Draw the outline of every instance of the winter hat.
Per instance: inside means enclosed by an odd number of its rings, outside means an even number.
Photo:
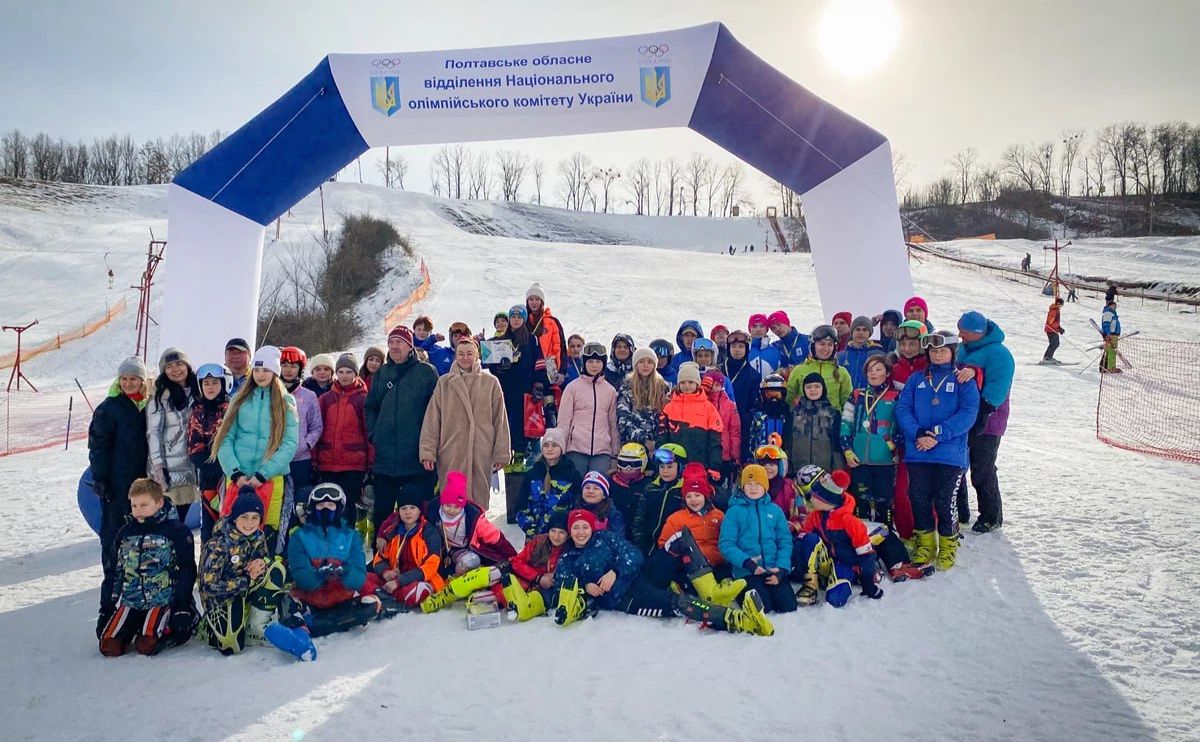
[[[710,370],[704,374],[701,385],[705,392],[709,393],[715,388],[723,388],[725,381],[725,377],[720,371],[714,370]]]
[[[706,473],[702,468],[701,464],[701,471],[700,476],[696,476],[696,471],[685,473],[683,480],[681,495],[685,495],[691,492],[697,492],[708,498],[714,497],[715,491]]]
[[[381,348],[377,346],[371,346],[364,352],[364,363],[373,357],[377,358],[381,361],[386,361],[386,352]]]
[[[338,359],[336,363],[335,370],[339,370],[345,368],[352,370],[357,374],[358,368],[358,364],[355,356],[351,353],[343,353]]]
[[[762,313],[755,313],[750,315],[747,326],[752,327],[757,324],[768,325],[768,316]]]
[[[589,471],[583,478],[581,482],[581,487],[589,484],[593,484],[601,489],[606,499],[610,496],[610,487],[609,480],[601,473],[597,471]]]
[[[508,313],[501,311],[496,313],[493,317],[493,326],[495,325],[497,320],[504,319],[507,323],[508,317]]]
[[[851,329],[852,331],[857,328],[862,327],[869,331],[873,330],[874,323],[871,318],[864,316],[856,316],[851,323]]]
[[[271,371],[278,376],[281,372],[281,351],[277,346],[267,345],[258,349],[253,356],[252,365],[253,369],[263,368]]]
[[[547,532],[552,529],[568,530],[568,511],[556,508],[551,511],[546,528]]]
[[[920,307],[928,317],[928,306],[926,301],[922,298],[918,296],[913,296],[906,301],[903,308],[906,315],[909,309],[914,306]]]
[[[881,321],[891,321],[897,325],[904,320],[902,313],[897,310],[889,309],[883,312],[881,316]]]
[[[707,469],[704,464],[697,462],[692,462],[685,465],[680,475],[680,479],[708,479],[708,474]]]
[[[772,312],[767,319],[768,326],[773,326],[776,324],[784,324],[790,327],[791,324],[788,315],[782,310],[777,310]]]
[[[526,293],[526,299],[537,296],[536,297],[545,302],[545,295],[540,283],[535,283],[531,286],[530,286]]]
[[[404,485],[398,494],[396,500],[396,508],[407,505],[412,505],[422,509],[431,498],[432,494],[430,484],[417,481],[410,481]]]
[[[647,347],[642,347],[633,352],[632,361],[634,367],[642,359],[649,359],[657,364],[657,356],[654,350]]]
[[[847,324],[851,324],[853,320],[851,313],[847,311],[842,311],[834,314],[832,318],[831,322],[836,321],[840,319],[844,320]]]
[[[747,483],[753,482],[759,484],[763,489],[765,493],[769,488],[769,478],[764,467],[757,464],[749,464],[742,469],[740,483],[743,489]]]
[[[118,377],[129,376],[134,376],[144,379],[148,377],[148,370],[143,360],[139,357],[135,356],[131,356],[123,361],[118,368]]]
[[[262,518],[264,514],[264,509],[262,501],[253,487],[249,486],[244,486],[240,488],[231,508],[229,517],[234,520],[244,514],[252,512],[256,513]]]
[[[677,383],[689,381],[700,384],[701,380],[699,370],[699,366],[694,362],[685,362],[680,365],[677,374]]]
[[[729,331],[725,325],[721,324],[716,324],[710,331],[709,338],[715,342],[716,341],[716,337],[719,331],[724,331],[727,335]]]
[[[331,370],[335,368],[336,362],[333,356],[327,353],[323,353],[314,356],[310,359],[309,368],[311,370],[320,367],[330,368]]]
[[[411,329],[403,325],[398,325],[389,332],[388,339],[398,338],[408,344],[411,348],[414,344],[413,334]]]
[[[649,344],[649,348],[654,351],[657,358],[669,358],[673,356],[674,349],[670,342],[665,339],[659,338],[654,340]]]
[[[467,493],[467,481],[466,476],[463,472],[453,471],[447,472],[445,484],[440,495],[440,505],[455,505],[461,507],[465,507],[468,500]]]
[[[568,531],[576,522],[583,521],[587,522],[593,531],[597,529],[597,518],[591,511],[580,508],[576,509],[570,511],[567,518],[567,523]]]
[[[165,368],[168,363],[180,361],[184,362],[190,369],[191,363],[187,355],[182,350],[173,347],[169,347],[162,352],[158,364],[159,374],[165,373]]]
[[[555,443],[564,453],[566,449],[566,435],[564,430],[557,428],[548,428],[542,436],[542,444],[549,443]]]
[[[810,496],[836,508],[842,506],[845,502],[845,491],[851,482],[849,476],[845,471],[838,470],[818,479],[811,485]]]
[[[459,321],[451,324],[449,328],[450,335],[453,335],[456,331],[460,334],[470,336],[471,332],[469,326],[463,322]]]
[[[977,311],[968,311],[961,316],[958,322],[958,328],[963,331],[982,334],[986,333],[988,320],[983,314]]]
[[[817,383],[821,384],[822,388],[822,398],[826,398],[828,391],[824,377],[819,372],[810,372],[803,378],[801,390],[806,385]]]
[[[528,311],[523,305],[513,305],[508,312],[508,317],[519,316],[522,318],[523,322],[528,320]]]
[[[241,338],[232,338],[227,343],[225,347],[225,351],[234,350],[238,350],[248,352],[250,351],[247,341]]]

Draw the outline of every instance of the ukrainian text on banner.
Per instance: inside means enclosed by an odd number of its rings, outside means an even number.
[[[688,125],[712,55],[717,25],[635,36],[498,48],[387,54],[330,54],[330,68],[347,110],[365,141],[372,146],[508,139]]]

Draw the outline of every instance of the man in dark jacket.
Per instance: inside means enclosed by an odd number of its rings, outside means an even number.
[[[147,370],[143,361],[135,356],[123,361],[118,370],[118,379],[111,385],[107,397],[95,409],[88,433],[89,461],[96,493],[100,500],[102,509],[100,535],[102,555],[112,547],[116,535],[130,512],[128,494],[133,481],[146,475],[148,452],[146,419],[144,414]],[[105,580],[113,580],[105,563]]]
[[[413,336],[409,328],[399,324],[388,336],[388,359],[376,374],[365,404],[367,430],[376,452],[373,470],[375,499],[373,518],[374,527],[378,529],[395,508],[396,501],[404,485],[409,482],[428,482],[431,493],[434,474],[425,470],[419,459],[418,450],[422,422],[438,378],[437,372],[431,364],[419,362],[413,351]]]

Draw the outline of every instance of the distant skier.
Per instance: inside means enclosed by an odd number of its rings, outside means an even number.
[[[1021,270],[1024,272],[1030,272],[1031,269],[1032,259],[1030,254],[1027,252],[1021,263]]]
[[[1061,365],[1061,361],[1054,358],[1054,354],[1057,350],[1060,344],[1059,336],[1066,333],[1061,325],[1060,316],[1061,307],[1064,303],[1063,298],[1056,298],[1050,306],[1045,320],[1044,329],[1048,339],[1048,346],[1044,354],[1042,364]]]
[[[1120,369],[1116,366],[1117,352],[1117,346],[1121,332],[1121,326],[1114,297],[1108,299],[1101,320],[1101,328],[1104,338],[1104,348],[1101,366],[1101,372],[1109,372],[1120,373]],[[1110,286],[1110,296],[1115,296],[1115,286]]]

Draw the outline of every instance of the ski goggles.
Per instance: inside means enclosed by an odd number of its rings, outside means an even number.
[[[784,452],[778,446],[768,445],[759,447],[754,454],[756,461],[760,464],[768,462],[775,463],[786,459]]]
[[[895,339],[919,339],[927,334],[924,330],[913,327],[898,327],[895,333]]]
[[[666,448],[657,448],[654,454],[654,460],[659,464],[669,464],[677,462],[677,456],[675,452]]]
[[[736,330],[729,333],[727,337],[726,346],[738,343],[749,346],[749,335],[740,330]]]
[[[595,342],[590,342],[585,344],[581,352],[581,358],[586,359],[596,359],[603,360],[607,355],[607,350],[602,344]]]
[[[716,344],[711,339],[705,338],[698,338],[693,342],[692,349],[693,354],[700,351],[708,351],[716,354]]]
[[[642,470],[644,467],[643,462],[639,459],[631,459],[618,457],[616,464],[617,464],[618,469],[633,470]]]
[[[673,354],[672,346],[663,344],[657,345],[652,344],[651,347],[657,357],[662,358],[671,358]]]
[[[329,483],[319,485],[313,489],[308,498],[309,506],[315,506],[326,501],[345,506],[346,502],[346,495],[339,485]]]
[[[830,340],[836,342],[838,338],[837,330],[831,325],[820,325],[813,329],[811,336],[811,342],[815,343],[824,340]]]
[[[210,378],[227,381],[230,373],[223,365],[210,363],[204,364],[196,371],[196,375],[198,382]]]
[[[921,339],[921,347],[927,350],[933,348],[951,347],[956,346],[960,343],[960,336],[953,334],[945,335],[938,333],[924,335]]]

